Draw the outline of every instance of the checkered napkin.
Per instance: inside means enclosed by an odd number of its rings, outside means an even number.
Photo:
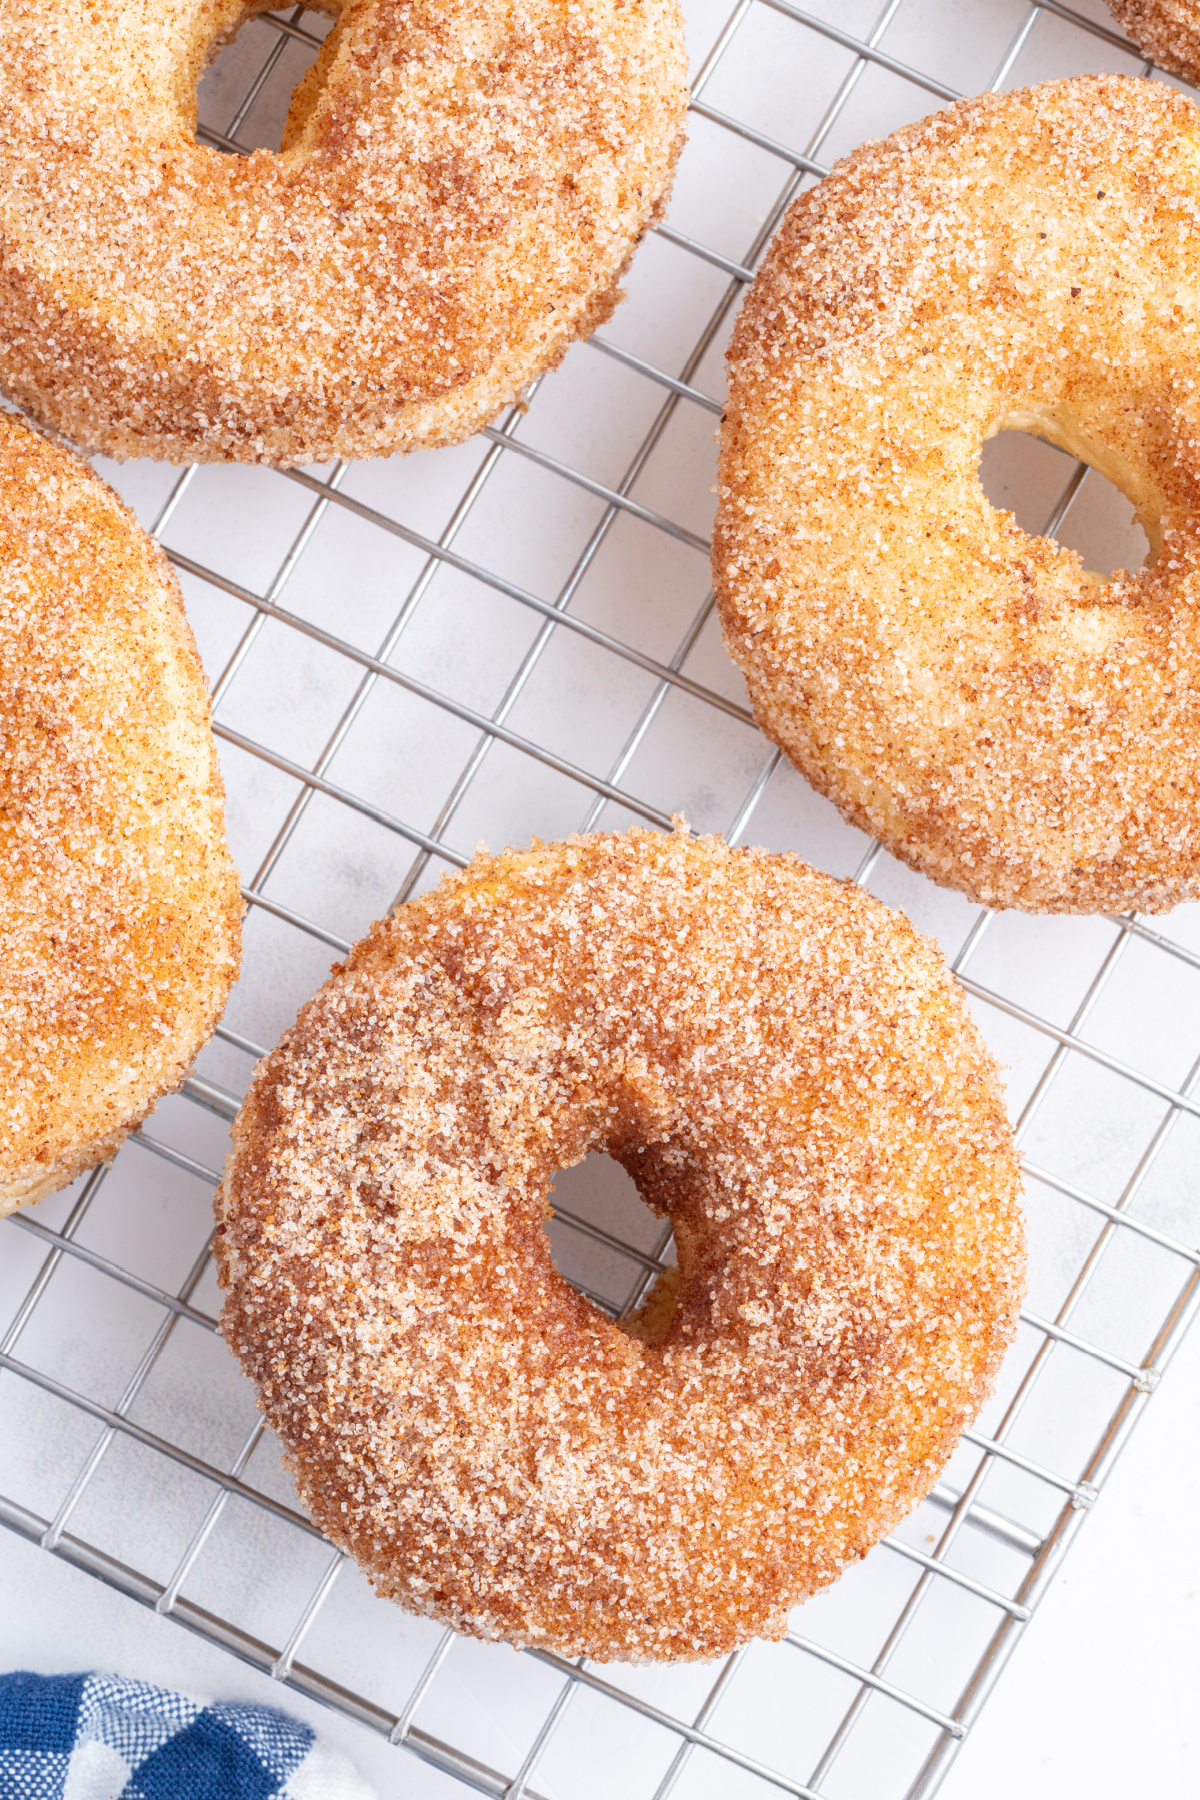
[[[228,1703],[205,1704],[140,1682],[96,1674],[48,1676],[19,1672],[0,1676],[0,1800],[376,1800],[372,1791],[340,1753],[316,1738],[306,1725],[266,1706]]]

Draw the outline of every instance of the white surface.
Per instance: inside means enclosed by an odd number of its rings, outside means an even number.
[[[0,1531],[0,1672],[24,1667],[44,1674],[94,1669],[141,1679],[204,1700],[245,1701],[277,1707],[305,1720],[318,1735],[340,1749],[376,1788],[380,1800],[464,1800],[464,1789],[408,1754],[399,1755],[384,1740],[278,1684],[262,1674],[7,1531]],[[4,1792],[1,1800],[22,1800]]]
[[[1200,1333],[1197,1329],[1186,1342],[944,1785],[941,1800],[1122,1800],[1144,1795],[1159,1800],[1194,1800],[1200,1786]],[[302,1717],[346,1752],[386,1800],[463,1800],[464,1790],[421,1763],[250,1669],[8,1533],[0,1533],[0,1663],[50,1672],[97,1666],[201,1695],[274,1704]]]
[[[1200,1791],[1200,1329],[1184,1345],[1040,1608],[944,1785],[939,1800],[1097,1800],[1193,1800]]]
[[[959,1799],[1149,1793],[1172,1800],[1200,1786],[1172,1732],[1186,1710],[1189,1615],[1178,1577],[1198,1509],[1175,1487],[1168,1454],[1196,1440],[1196,1349],[1153,1402],[1126,1461],[1080,1536],[1059,1588],[1016,1656],[950,1791]],[[757,794],[746,836],[850,875],[867,847],[744,723],[673,692],[623,761],[654,684],[646,673],[559,628],[505,715],[509,728],[698,827],[728,831]],[[410,545],[331,506],[284,585],[280,572],[313,496],[267,470],[208,469],[197,474],[164,533],[168,547],[374,652],[422,566]],[[455,1784],[44,1555],[0,1532],[0,1644],[6,1661],[65,1667],[96,1663],[211,1695],[283,1699],[352,1753],[383,1795],[460,1796]],[[335,782],[462,852],[632,817],[520,751],[493,746],[442,823],[438,813],[477,741],[463,721],[382,681],[324,768]],[[277,859],[270,847],[298,790],[290,776],[223,742],[235,856],[266,898],[349,940],[392,902],[412,847],[331,800],[313,801]],[[711,104],[830,158],[931,108],[931,96],[873,68],[853,84],[823,141],[816,130],[853,60],[765,7],[753,8],[705,96]],[[1163,1103],[1077,1054],[1054,1063],[1054,1084],[1039,1092],[1055,1041],[982,1003],[979,1021],[1009,1071],[1014,1115],[1029,1105],[1024,1148],[1055,1175],[1114,1203],[1159,1129]],[[538,631],[533,614],[441,566],[387,656],[405,674],[486,715],[501,705]],[[596,498],[506,452],[454,543],[459,551],[550,602],[564,596],[603,510]],[[655,657],[672,657],[708,591],[704,553],[625,515],[603,540],[570,592],[573,611]],[[66,1258],[15,1350],[29,1365],[109,1406],[117,1404],[162,1319],[155,1304]],[[217,719],[298,764],[314,765],[358,682],[360,669],[287,626],[270,623],[223,686]],[[238,1500],[188,1570],[183,1594],[281,1648],[328,1566],[329,1550]],[[213,1495],[205,1482],[121,1436],[103,1454],[66,1527],[156,1579],[168,1581]],[[117,1160],[80,1232],[80,1243],[174,1292],[202,1247],[212,1217],[208,1187],[135,1143]],[[752,1648],[712,1720],[722,1739],[804,1780],[855,1687],[796,1650]],[[664,392],[582,346],[539,389],[519,438],[608,482],[620,482]],[[512,1774],[557,1694],[558,1677],[500,1647],[457,1644],[423,1703],[417,1724]],[[1126,938],[1082,1029],[1091,1042],[1176,1087],[1200,1047],[1200,979],[1188,965]],[[254,1416],[247,1386],[216,1339],[181,1324],[130,1401],[135,1422],[227,1470]],[[991,923],[968,968],[981,985],[1068,1027],[1116,937],[1105,921],[1005,917]],[[344,1569],[303,1645],[301,1661],[399,1711],[437,1638],[436,1629],[373,1600],[357,1573]],[[677,1740],[587,1692],[571,1706],[533,1785],[557,1800],[643,1800],[669,1767]],[[676,227],[741,258],[780,188],[779,164],[696,118],[671,213]],[[629,276],[630,298],[605,329],[612,341],[679,374],[726,277],[651,236]],[[96,1441],[98,1426],[20,1380],[0,1382],[0,1490],[51,1519]],[[990,82],[1028,13],[1022,0],[903,0],[882,47],[966,89]],[[1119,1356],[1140,1361],[1184,1274],[1181,1264],[1118,1230],[1070,1327]],[[1011,1439],[1025,1455],[1077,1475],[1123,1386],[1105,1365],[1067,1350],[1054,1354]],[[259,909],[247,921],[247,962],[227,1023],[265,1045],[324,976],[332,950]],[[994,1626],[996,1611],[939,1577],[888,1672],[898,1684],[947,1709]],[[796,1629],[869,1664],[916,1578],[913,1564],[884,1547],[796,1618]],[[350,470],[344,492],[436,537],[486,452],[479,441],[453,450]],[[634,486],[635,499],[700,536],[711,521],[712,414],[680,405]],[[890,1702],[872,1702],[826,1785],[831,1800],[890,1800],[921,1766],[931,1729]],[[1097,1215],[1036,1183],[1031,1186],[1032,1307],[1055,1315],[1099,1230]],[[1200,1126],[1184,1117],[1163,1146],[1131,1209],[1160,1230],[1196,1239]],[[989,491],[1038,530],[1066,473],[1061,458],[1010,435],[989,451]],[[955,954],[967,940],[978,911],[881,858],[869,885]],[[1137,556],[1122,506],[1090,476],[1062,532],[1098,570]],[[1131,62],[1044,16],[1007,74],[1010,82]],[[186,580],[188,610],[213,679],[227,667],[252,614],[214,581]],[[156,1114],[150,1133],[216,1169],[226,1149],[224,1126],[181,1099]],[[714,1670],[602,1670],[644,1700],[693,1717]],[[997,1466],[981,1498],[1039,1530],[1049,1527],[1061,1495]],[[45,1248],[10,1220],[0,1255],[0,1329],[39,1265]],[[585,1164],[557,1196],[636,1237],[642,1222]],[[992,1541],[965,1530],[947,1562],[1011,1593],[1023,1570]],[[675,1800],[769,1792],[728,1763],[693,1756]],[[554,1236],[563,1267],[618,1299],[630,1266],[562,1236]],[[740,689],[709,618],[685,664],[690,678],[737,699]],[[150,464],[108,471],[149,521],[167,496],[173,473]],[[247,1483],[289,1505],[290,1486],[267,1441],[247,1466]],[[205,1051],[200,1072],[236,1090],[250,1059],[221,1042]],[[871,30],[883,0],[811,0],[849,30]],[[731,9],[727,0],[695,0],[692,47],[703,55]],[[899,1533],[913,1548],[932,1549],[946,1517],[926,1506]],[[722,327],[693,376],[705,392],[720,391]],[[1040,1339],[1026,1327],[1001,1378],[1010,1394]],[[1166,923],[1176,940],[1200,951],[1200,907]],[[56,1196],[35,1215],[54,1231],[70,1205]],[[209,1270],[192,1299],[210,1314],[219,1303]],[[961,1484],[978,1458],[964,1448],[949,1472]]]

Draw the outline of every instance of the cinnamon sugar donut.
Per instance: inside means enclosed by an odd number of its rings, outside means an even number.
[[[792,207],[748,298],[731,343],[714,566],[727,647],[745,672],[758,720],[821,792],[911,866],[990,905],[1047,910],[1164,909],[1200,893],[1200,111],[1179,93],[1138,80],[1100,75],[970,100],[858,151]],[[986,500],[977,474],[983,439],[1007,428],[1035,433],[1102,470],[1134,504],[1152,549],[1147,567],[1103,580],[1050,540],[1029,536]]]
[[[1106,0],[1110,11],[1131,40],[1161,67],[1182,75],[1194,84],[1200,81],[1200,0]]]
[[[195,141],[195,82],[211,54],[271,0],[139,0],[90,10],[64,0],[5,0],[0,26],[0,387],[41,422],[113,456],[290,463],[406,450],[465,438],[609,314],[621,271],[664,200],[683,131],[685,64],[677,0],[386,0],[321,0],[336,21],[312,70],[295,92],[281,151],[228,157]]]
[[[216,1022],[237,967],[241,902],[224,835],[221,785],[209,724],[206,686],[176,584],[164,557],[113,493],[74,457],[0,413],[0,1215],[41,1198],[110,1154],[163,1092],[177,1085]]]
[[[634,830],[477,860],[371,930],[255,1073],[217,1207],[224,1336],[252,1376],[316,1523],[365,1567],[380,1593],[473,1635],[608,1659],[708,1658],[754,1635],[781,1636],[789,1609],[867,1551],[927,1490],[988,1390],[1015,1325],[1024,1264],[1018,1168],[994,1067],[939,956],[897,913],[789,857]],[[595,1149],[615,1157],[674,1228],[680,1274],[622,1331],[554,1272],[544,1228],[551,1175]]]

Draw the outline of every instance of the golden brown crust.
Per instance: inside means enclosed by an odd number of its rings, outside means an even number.
[[[1131,40],[1161,67],[1179,73],[1194,84],[1200,80],[1200,0],[1107,0],[1110,11]]]
[[[939,956],[897,913],[789,857],[637,831],[486,857],[370,932],[255,1073],[217,1208],[224,1336],[250,1372],[317,1524],[364,1565],[381,1593],[475,1635],[603,1658],[707,1658],[755,1634],[782,1635],[788,1609],[864,1552],[923,1495],[987,1392],[1015,1327],[1024,1262],[1018,1167],[995,1069]],[[674,1312],[669,1291],[643,1309],[640,1341],[612,1325],[553,1271],[543,1226],[550,1175],[601,1147],[622,1162],[654,1209],[671,1215],[683,1273]]]
[[[1046,910],[1162,909],[1200,895],[1200,312],[1200,112],[1167,87],[1116,77],[1086,77],[963,103],[856,153],[792,207],[750,294],[731,343],[714,566],[727,647],[744,670],[758,719],[820,791],[911,866],[990,905]],[[1148,567],[1101,584],[1072,553],[1026,533],[987,503],[977,476],[982,440],[1004,426],[1033,431],[1097,464],[1134,502],[1156,556]]]
[[[231,158],[195,143],[195,79],[212,47],[268,0],[136,0],[89,14],[65,0],[8,0],[0,23],[0,385],[43,423],[109,455],[291,463],[449,443],[467,436],[611,311],[620,274],[666,194],[684,128],[685,64],[677,0],[398,0],[347,0],[312,76],[297,89],[282,152]]]
[[[0,1096],[0,1214],[41,1198],[111,1154],[162,1093],[177,1085],[216,1022],[237,969],[241,900],[224,837],[221,784],[209,723],[206,685],[174,577],[164,557],[115,495],[72,455],[0,413]]]

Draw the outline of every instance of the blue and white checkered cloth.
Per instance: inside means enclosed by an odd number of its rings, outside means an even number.
[[[137,1681],[95,1674],[48,1676],[19,1672],[0,1676],[0,1800],[376,1800],[373,1792],[340,1753],[317,1738],[305,1724],[269,1707],[233,1703],[207,1704]]]

